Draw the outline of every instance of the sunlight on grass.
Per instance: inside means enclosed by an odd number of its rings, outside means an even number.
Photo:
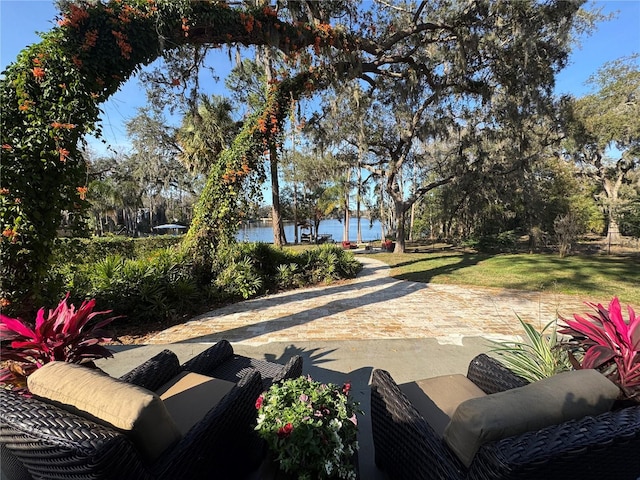
[[[414,281],[516,289],[532,291],[543,291],[580,296],[585,298],[606,300],[617,295],[623,303],[628,303],[640,308],[640,257],[590,256],[573,256],[561,258],[557,255],[541,254],[503,254],[495,255],[476,253],[464,253],[453,251],[442,252],[397,254],[385,253],[377,254],[371,257],[389,264],[392,269],[391,275],[396,278]]]

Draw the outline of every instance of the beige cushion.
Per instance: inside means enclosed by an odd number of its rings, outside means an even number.
[[[183,372],[156,391],[164,403],[171,416],[176,423],[183,436],[208,413],[235,385],[235,383],[190,372]]]
[[[438,436],[442,438],[445,429],[458,406],[464,401],[473,398],[481,397],[487,395],[482,390],[466,377],[460,374],[455,374],[430,378],[400,385],[400,388],[412,404],[425,419],[434,430]]]
[[[619,393],[619,388],[596,370],[578,370],[558,374],[522,387],[466,401],[459,405],[444,433],[444,440],[468,468],[480,446],[485,443],[564,422],[569,420],[598,415],[610,410]]]
[[[59,405],[67,410],[103,424],[114,427],[127,434],[147,460],[154,460],[166,449],[181,439],[181,434],[158,395],[141,387],[113,378],[101,371],[66,362],[50,362],[34,372],[28,378],[28,388],[35,395]]]

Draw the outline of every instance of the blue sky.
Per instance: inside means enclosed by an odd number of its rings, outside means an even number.
[[[627,0],[625,1],[604,1],[594,2],[596,7],[603,7],[603,13],[619,12],[616,19],[600,24],[596,32],[590,36],[582,39],[582,48],[573,50],[570,65],[558,75],[556,89],[557,93],[570,93],[576,96],[581,96],[588,92],[589,87],[584,82],[606,62],[635,53],[640,52],[640,0]],[[39,42],[39,38],[36,32],[45,32],[51,29],[55,23],[54,19],[57,13],[53,0],[0,0],[0,66],[3,71],[8,64],[13,62],[19,52],[28,45]],[[145,105],[144,91],[139,85],[136,79],[132,79],[104,105],[103,138],[117,150],[124,149],[126,144],[124,123],[136,113],[136,108]],[[223,78],[230,67],[226,52],[222,51],[216,58],[216,73]],[[222,82],[217,85],[212,82],[205,86],[208,93],[221,93],[223,86]],[[95,149],[100,152],[105,150],[96,143]]]

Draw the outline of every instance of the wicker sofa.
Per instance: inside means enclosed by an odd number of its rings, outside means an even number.
[[[174,445],[152,462],[145,460],[127,435],[115,429],[74,414],[51,403],[23,396],[7,390],[0,390],[0,443],[3,474],[10,479],[191,479],[203,478],[234,479],[241,478],[259,465],[264,455],[264,445],[253,429],[256,414],[255,400],[264,389],[264,384],[301,374],[301,358],[293,358],[286,366],[236,356],[227,341],[218,343],[181,366],[174,352],[165,350],[121,377],[126,382],[154,392],[168,381],[185,371],[213,377],[222,375],[235,383],[229,392],[194,426]]]
[[[570,421],[488,443],[479,449],[469,467],[465,466],[414,407],[389,373],[383,370],[373,370],[371,390],[371,415],[376,465],[394,479],[420,480],[433,479],[453,480],[458,479],[592,479],[613,478],[621,480],[636,480],[640,475],[640,404],[615,409],[603,414]],[[495,360],[483,354],[471,360],[466,377],[487,394],[500,392],[526,385],[526,381],[512,373]]]

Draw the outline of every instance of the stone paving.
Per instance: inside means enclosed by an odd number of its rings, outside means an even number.
[[[540,328],[559,314],[567,316],[589,310],[580,298],[547,292],[526,292],[515,290],[421,283],[399,280],[389,277],[389,266],[370,257],[358,257],[365,267],[356,279],[343,283],[280,293],[233,304],[207,313],[161,332],[149,340],[149,344],[166,344],[182,342],[213,343],[221,339],[247,346],[278,342],[434,338],[440,343],[461,345],[463,337],[483,337],[493,339],[511,339],[523,334],[516,315]]]

